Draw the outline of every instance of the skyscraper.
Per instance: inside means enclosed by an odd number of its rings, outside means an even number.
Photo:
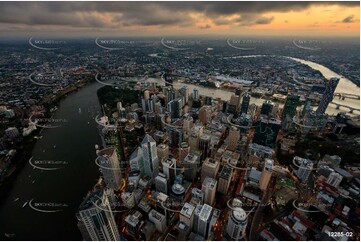
[[[107,186],[108,187],[114,190],[120,189],[119,188],[121,184],[121,171],[116,149],[112,147],[111,147],[103,149],[97,152],[98,157],[97,160],[98,165],[100,166],[101,172],[103,175],[104,180]]]
[[[263,115],[267,115],[268,117],[273,108],[273,104],[268,100],[266,100],[262,105],[261,110],[261,114]]]
[[[211,147],[210,148],[211,137],[209,135],[203,134],[205,135],[201,135],[199,141],[199,150],[202,152],[201,157],[201,161],[202,161],[209,156],[210,151]]]
[[[142,149],[143,153],[144,171],[146,175],[153,178],[157,176],[158,174],[159,169],[158,158],[157,154],[156,143],[155,141],[150,135],[146,134],[141,144]]]
[[[184,173],[185,179],[189,180],[187,181],[192,181],[196,179],[196,176],[198,168],[199,162],[200,164],[199,156],[190,153],[184,158],[183,163],[184,168],[185,166],[185,171]]]
[[[243,209],[239,207],[235,207],[232,211],[229,216],[226,230],[227,234],[230,238],[232,240],[238,241],[244,238],[247,224],[247,217],[246,213]]]
[[[242,110],[240,110],[242,114],[245,113],[243,114],[247,114],[250,101],[250,96],[248,92],[243,96],[242,100],[241,109]]]
[[[328,83],[325,91],[320,102],[318,107],[316,111],[317,114],[324,114],[327,108],[329,103],[333,100],[334,93],[336,88],[338,84],[340,79],[335,77],[333,78],[331,78]]]
[[[199,89],[198,88],[194,88],[193,91],[193,100],[199,100]]]
[[[191,204],[186,202],[182,208],[182,209],[179,216],[181,222],[185,223],[187,225],[191,228],[193,228],[194,213],[195,207],[195,206]]]
[[[227,194],[229,187],[231,182],[233,169],[227,165],[224,165],[219,175],[218,186],[217,190],[221,193],[225,195]]]
[[[172,119],[176,119],[181,117],[182,115],[182,113],[183,101],[181,97],[180,97],[173,100],[168,103],[168,111],[170,112],[171,116]]]
[[[216,191],[217,187],[217,182],[215,179],[208,177],[206,177],[203,182],[202,185],[202,190],[204,193],[204,203],[211,205],[213,205],[215,198]]]
[[[282,120],[286,119],[287,115],[289,118],[293,118],[294,114],[295,116],[297,106],[299,101],[299,96],[295,95],[289,95],[285,103],[282,114]]]
[[[256,126],[254,135],[253,139],[253,143],[254,143],[272,148],[274,148],[276,144],[275,145],[276,141],[281,125],[281,124],[279,120],[272,119],[268,120],[260,119],[260,120],[256,122]]]
[[[312,172],[314,163],[310,160],[301,158],[301,157],[296,156],[293,160],[293,163],[295,163],[299,166],[297,171],[296,172],[297,177],[304,183],[306,183],[308,180],[309,176],[311,173]]]
[[[84,240],[99,241],[116,241],[120,240],[120,237],[111,208],[108,198],[105,193],[104,189],[100,189],[90,194],[85,200],[84,200],[80,206],[76,216],[78,220],[78,227],[81,233]]]
[[[260,189],[263,191],[265,191],[267,188],[272,175],[273,167],[273,163],[275,162],[271,159],[266,158],[265,161],[264,167],[262,172],[259,184]]]
[[[206,239],[208,238],[209,223],[210,223],[212,211],[213,209],[210,205],[206,204],[205,203],[202,207],[202,208],[199,213],[197,226],[197,234],[201,235],[202,236]]]
[[[229,129],[229,134],[226,141],[227,147],[228,150],[235,151],[236,148],[238,144],[238,142],[240,138],[240,132],[237,127],[231,126],[230,131]]]
[[[210,158],[208,158],[203,162],[201,170],[201,180],[203,182],[207,176],[208,177],[215,179],[219,170],[220,166],[220,162]]]

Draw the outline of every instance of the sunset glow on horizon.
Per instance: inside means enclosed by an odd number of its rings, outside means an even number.
[[[0,7],[0,36],[14,36],[38,34],[51,34],[69,36],[115,35],[144,36],[167,35],[241,35],[304,36],[350,36],[357,37],[360,33],[360,11],[359,2],[224,2],[149,2],[145,3],[139,2],[30,2],[23,3],[12,2],[1,2]]]

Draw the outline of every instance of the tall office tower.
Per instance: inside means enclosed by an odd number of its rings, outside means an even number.
[[[177,119],[181,117],[182,116],[182,112],[183,102],[182,98],[176,98],[168,103],[168,111],[170,112],[172,120],[173,119]]]
[[[198,118],[201,123],[206,124],[209,122],[210,122],[211,116],[211,111],[209,106],[202,106],[199,110]]]
[[[227,194],[232,178],[232,175],[233,169],[227,165],[224,165],[219,175],[218,184],[217,190],[221,193],[225,195]]]
[[[312,102],[309,98],[307,98],[304,104],[304,106],[302,112],[302,116],[304,116],[310,113],[312,110],[311,106]]]
[[[152,209],[149,214],[149,220],[155,224],[157,230],[162,233],[165,231],[166,227],[166,219],[165,215],[162,214],[153,209]]]
[[[189,153],[190,152],[190,148],[187,142],[182,142],[179,147],[178,152],[178,157],[179,163],[183,163],[183,162],[185,158]]]
[[[185,169],[184,175],[186,180],[190,181],[194,181],[196,178],[198,168],[200,161],[200,157],[194,154],[189,153],[184,159],[183,161],[183,165]]]
[[[272,175],[273,169],[274,160],[266,158],[263,170],[261,174],[260,183],[259,181],[259,186],[262,191],[265,191],[267,188]]]
[[[156,143],[155,141],[150,135],[146,134],[141,144],[143,156],[144,169],[145,175],[150,177],[153,178],[157,176],[158,175],[159,167],[158,158],[157,154]]]
[[[269,119],[268,122],[263,119],[259,119],[256,123],[255,131],[253,139],[253,143],[254,143],[272,148],[274,148],[276,144],[276,140],[281,126],[281,122],[279,120],[273,119]]]
[[[169,181],[170,184],[174,184],[173,183],[175,179],[176,173],[176,159],[172,158],[173,159],[168,158],[162,162],[162,166],[163,172],[166,176]]]
[[[180,96],[182,96],[184,100],[184,104],[188,102],[189,96],[188,90],[187,86],[184,86],[180,89],[179,90]]]
[[[333,78],[331,78],[328,83],[325,91],[320,102],[318,107],[316,111],[317,114],[324,114],[327,108],[329,103],[333,100],[334,93],[336,88],[338,84],[340,79],[335,77]]]
[[[168,103],[169,102],[168,98],[168,94],[169,90],[170,90],[172,89],[168,86],[163,86],[162,88],[162,92],[164,99],[164,103]]]
[[[156,189],[157,192],[161,192],[165,194],[168,194],[168,184],[166,175],[162,173],[159,173],[157,177],[156,175],[155,181],[155,185]]]
[[[118,230],[111,208],[108,198],[105,193],[103,189],[100,189],[87,196],[83,202],[82,202],[76,215],[78,222],[78,227],[81,233],[84,240],[93,241],[115,241],[120,240],[120,236]]]
[[[227,111],[228,113],[232,114],[236,117],[238,113],[238,110],[237,109],[239,105],[239,97],[235,95],[232,95],[230,100],[228,104]]]
[[[199,100],[199,89],[198,88],[194,88],[193,91],[193,100]]]
[[[164,73],[163,77],[165,81],[166,86],[168,86],[172,85],[173,82],[175,78],[173,75],[173,72],[171,68],[166,68],[165,72]]]
[[[205,99],[205,105],[207,105],[211,106],[212,104],[212,97],[208,96],[206,96]]]
[[[199,150],[199,137],[197,133],[196,132],[192,132],[189,137],[188,140],[189,145],[190,147],[190,151],[191,153],[195,152]]]
[[[203,207],[203,205],[199,205],[199,204],[195,206],[194,214],[193,229],[193,230],[196,234],[198,230],[199,220],[199,216],[201,211]]]
[[[208,177],[206,177],[203,182],[202,185],[202,190],[204,193],[204,203],[211,205],[213,205],[213,204],[215,200],[215,196],[217,188],[217,182],[215,179]]]
[[[144,93],[144,98],[146,101],[150,99],[150,94],[149,90],[145,90]]]
[[[298,165],[298,169],[296,172],[297,177],[304,183],[306,183],[308,180],[309,176],[311,173],[312,172],[314,163],[310,160],[301,158],[301,157],[296,156],[293,160],[293,163],[295,163]]]
[[[211,218],[213,208],[209,205],[208,204],[204,204],[199,214],[198,219],[197,234],[201,235],[202,236],[207,240],[208,236],[209,226]]]
[[[299,102],[299,99],[300,97],[296,95],[288,95],[287,99],[284,106],[282,114],[282,121],[284,118],[285,120],[287,116],[291,119],[293,118],[296,113],[297,106]]]
[[[338,188],[338,187],[341,182],[343,178],[339,173],[335,172],[331,172],[328,177],[326,182],[332,186],[336,188]]]
[[[201,161],[202,161],[208,157],[210,153],[211,147],[211,137],[208,135],[204,134],[200,136],[199,143],[199,150],[202,152],[201,157]]]
[[[272,101],[266,100],[262,105],[261,109],[261,113],[262,115],[266,115],[269,116],[273,108],[273,103],[270,102]]]
[[[142,177],[144,174],[144,167],[143,156],[143,152],[141,148],[139,147],[137,147],[134,152],[130,155],[129,159],[130,167],[131,171],[139,171]]]
[[[242,114],[245,113],[243,114],[247,114],[250,101],[250,96],[248,92],[246,93],[245,94],[242,99],[241,110],[240,110]]]
[[[237,127],[231,126],[228,137],[227,138],[226,145],[227,143],[227,149],[233,151],[235,151],[237,147],[238,143],[238,142],[240,139],[240,132]]]
[[[119,117],[122,118],[126,118],[127,115],[126,110],[125,108],[120,108],[119,113]]]
[[[190,132],[191,128],[192,130],[193,124],[193,118],[191,116],[187,116],[187,118],[183,120],[183,131],[188,132]]]
[[[235,207],[229,216],[227,224],[226,232],[232,241],[233,240],[237,241],[242,240],[245,236],[245,232],[247,225],[247,217],[246,213],[243,209],[239,207]]]
[[[169,146],[166,144],[162,143],[157,146],[157,155],[160,162],[161,162],[168,159],[169,157]]]
[[[178,148],[180,144],[184,141],[184,134],[182,130],[175,128],[171,127],[166,129],[168,129],[168,132],[169,144],[171,148]]]
[[[120,109],[123,108],[122,103],[121,102],[117,102],[117,111],[120,112]]]
[[[202,165],[201,172],[201,179],[202,183],[204,181],[206,177],[210,177],[211,178],[216,179],[216,177],[220,167],[220,162],[217,161],[211,158],[207,158],[203,163]]]
[[[179,216],[179,220],[191,228],[193,228],[194,213],[195,207],[195,206],[191,204],[186,202],[182,208]]]
[[[120,165],[116,151],[116,149],[112,147],[111,147],[98,151],[97,154],[98,156],[97,161],[100,167],[101,172],[103,175],[104,180],[107,186],[108,187],[114,190],[118,190],[121,184],[121,177],[122,179]]]
[[[168,96],[167,97],[168,103],[175,99],[176,98],[175,93],[173,89],[169,88],[167,94]]]
[[[154,108],[155,113],[159,114],[163,114],[163,109],[162,105],[160,101],[157,101],[155,104],[155,110]]]

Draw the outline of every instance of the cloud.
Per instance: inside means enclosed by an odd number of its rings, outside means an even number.
[[[84,28],[97,28],[102,30],[123,27],[146,27],[150,26],[163,27],[176,26],[180,27],[189,26],[197,26],[198,19],[193,16],[203,16],[207,18],[216,25],[224,25],[233,24],[242,26],[246,26],[271,23],[275,17],[265,17],[264,14],[271,13],[297,11],[305,10],[315,5],[327,7],[333,5],[356,7],[359,6],[359,2],[292,2],[219,2],[118,2],[112,2],[102,1],[100,2],[0,2],[0,27],[5,24],[36,26],[42,26],[45,30],[47,26],[56,26],[71,27],[75,29]],[[354,21],[353,17],[349,16],[343,20],[343,22]]]
[[[207,29],[211,28],[211,25],[207,24],[203,26],[198,27],[201,29]]]
[[[351,16],[348,16],[341,21],[343,23],[351,23],[355,21],[354,19],[354,15],[349,15]]]
[[[268,17],[263,17],[256,20],[255,23],[256,24],[270,24],[274,19],[273,15],[272,17],[266,18]]]
[[[237,21],[239,26],[246,26],[261,25],[270,24],[274,19],[274,17],[272,15],[271,17],[259,16],[256,14],[243,14],[235,21]]]

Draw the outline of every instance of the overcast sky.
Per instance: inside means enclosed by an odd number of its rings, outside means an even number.
[[[318,36],[322,35],[331,36],[359,36],[360,21],[359,2],[353,2],[0,2],[0,36],[60,35],[69,36],[130,36],[213,35],[265,35],[288,36]]]

